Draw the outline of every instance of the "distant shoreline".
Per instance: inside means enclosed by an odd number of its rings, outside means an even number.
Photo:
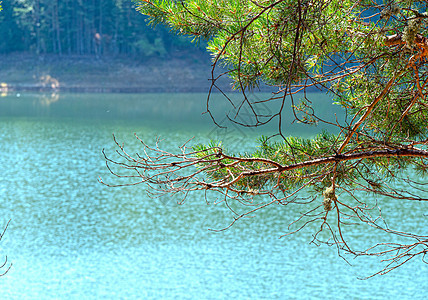
[[[0,86],[0,92],[11,93],[9,92],[48,93],[62,92],[69,93],[195,93],[208,92],[208,89],[202,89],[199,87],[185,86],[187,87],[178,87],[175,89],[166,89],[158,87],[120,87],[90,86],[61,86],[53,88],[35,84],[34,85],[28,84],[9,84],[5,86]]]
[[[66,55],[61,56],[53,55],[38,56],[24,53],[6,55],[0,55],[0,92],[60,92],[83,93],[164,93],[208,92],[210,87],[211,69],[211,64],[208,54],[204,55],[199,54],[191,55],[180,53],[176,57],[164,58],[159,57],[148,59],[141,59],[129,57],[105,57]],[[229,82],[225,79],[220,82],[221,88],[226,91],[231,90]]]

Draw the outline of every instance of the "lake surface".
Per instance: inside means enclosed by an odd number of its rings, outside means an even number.
[[[358,280],[382,268],[377,258],[350,260],[352,267],[338,256],[335,248],[310,245],[312,230],[307,230],[289,237],[279,238],[287,229],[291,217],[299,214],[299,208],[272,206],[251,219],[237,223],[227,231],[216,233],[207,229],[227,226],[233,216],[222,205],[208,205],[200,195],[190,196],[183,205],[177,205],[173,198],[151,199],[147,197],[144,186],[109,188],[99,183],[98,178],[114,183],[105,166],[101,149],[114,156],[112,133],[134,153],[139,149],[134,133],[149,143],[161,136],[165,149],[173,150],[193,136],[197,142],[223,138],[234,150],[252,149],[258,135],[271,133],[274,127],[258,130],[235,127],[222,115],[223,99],[216,99],[214,111],[220,123],[229,127],[221,130],[213,125],[208,115],[200,115],[205,106],[205,94],[177,94],[117,95],[113,94],[61,95],[16,94],[0,98],[0,226],[12,221],[0,244],[1,254],[14,264],[8,274],[0,278],[0,299],[9,299],[425,299],[428,292],[428,266],[417,259],[386,275],[366,280]],[[381,204],[390,225],[424,231],[428,230],[428,203],[404,203],[390,201]],[[355,244],[364,243],[373,238],[361,227],[350,233]],[[290,134],[312,135],[297,124],[286,128]]]

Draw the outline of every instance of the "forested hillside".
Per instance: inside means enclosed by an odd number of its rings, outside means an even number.
[[[190,38],[171,34],[168,29],[161,25],[155,27],[147,25],[147,18],[135,10],[134,1],[130,0],[9,0],[0,2],[3,9],[0,13],[0,91],[44,91],[48,90],[106,92],[191,92],[208,90],[209,84],[210,59],[205,50],[205,43],[191,44]]]
[[[147,26],[146,18],[135,11],[133,0],[9,0],[2,3],[3,10],[0,16],[0,53],[5,54],[16,52],[27,52],[35,54],[82,55],[97,55],[95,56],[126,54],[135,54],[143,57],[156,56],[164,56],[173,50],[182,49],[189,46],[189,40],[183,37],[179,37],[169,34],[168,30],[159,25],[154,29]]]

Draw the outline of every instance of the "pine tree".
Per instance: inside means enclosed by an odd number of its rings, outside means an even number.
[[[232,223],[274,203],[286,206],[298,203],[305,207],[306,212],[296,218],[304,224],[298,230],[313,222],[319,222],[319,231],[314,234],[314,242],[334,243],[341,250],[357,255],[392,255],[385,268],[378,274],[388,272],[412,258],[427,255],[427,235],[395,231],[379,223],[379,216],[364,197],[379,195],[402,201],[419,201],[426,209],[426,188],[428,165],[428,102],[426,98],[428,78],[427,65],[428,51],[427,2],[400,0],[395,1],[303,0],[179,0],[135,0],[138,11],[149,17],[152,25],[163,24],[180,34],[207,40],[213,63],[212,92],[217,88],[215,72],[220,66],[227,69],[223,76],[230,76],[234,88],[242,94],[242,100],[236,107],[247,107],[253,114],[253,123],[240,124],[246,126],[257,126],[276,121],[278,130],[276,138],[260,137],[259,150],[249,154],[230,154],[219,143],[195,146],[191,152],[169,153],[145,145],[147,158],[125,155],[128,167],[136,171],[142,182],[159,185],[162,192],[178,193],[199,190],[215,191],[222,194],[225,201],[239,201],[254,206],[253,197],[261,195],[269,201],[236,215]],[[348,219],[406,238],[406,243],[386,243],[363,250],[353,249],[345,237]],[[324,132],[310,139],[284,136],[284,106],[291,106],[295,120],[307,124],[329,123],[337,128],[337,134]],[[314,89],[329,94],[348,116],[345,120],[327,121],[318,116],[317,110],[305,96],[305,92]],[[272,89],[273,96],[263,103],[279,103],[278,110],[269,115],[258,113],[258,104],[250,101],[248,92],[266,85]],[[390,183],[402,181],[405,186],[412,186],[412,190],[403,190]],[[408,174],[415,172],[420,173],[420,181],[412,181]],[[320,231],[329,231],[329,238],[321,239]],[[364,191],[366,195],[358,197],[357,190]],[[295,99],[299,94],[302,100],[299,105]]]

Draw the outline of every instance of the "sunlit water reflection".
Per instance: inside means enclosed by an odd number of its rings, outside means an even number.
[[[428,289],[428,268],[418,259],[394,272],[365,281],[356,279],[382,268],[376,259],[350,259],[351,266],[338,257],[335,248],[309,246],[312,230],[279,239],[280,234],[286,233],[290,218],[299,212],[299,208],[273,206],[251,219],[239,222],[226,232],[215,233],[207,229],[227,226],[232,216],[227,209],[219,205],[206,205],[205,199],[195,195],[190,197],[184,205],[176,205],[174,201],[148,200],[143,187],[109,188],[97,182],[100,176],[107,181],[113,180],[106,169],[101,150],[113,154],[115,149],[112,138],[112,132],[133,151],[139,151],[133,132],[150,143],[158,136],[164,139],[163,145],[172,150],[192,137],[205,141],[218,136],[250,149],[261,131],[234,129],[219,133],[206,114],[201,117],[203,95],[66,95],[49,104],[41,101],[40,95],[9,96],[0,100],[0,197],[2,201],[0,215],[4,225],[10,217],[11,223],[0,245],[3,253],[13,265],[9,273],[0,279],[1,299],[227,299],[231,298],[242,299],[425,299]],[[382,206],[391,223],[402,224],[405,218],[405,228],[427,230],[427,204],[392,201]],[[368,240],[364,228],[350,233],[354,243],[364,243]]]

